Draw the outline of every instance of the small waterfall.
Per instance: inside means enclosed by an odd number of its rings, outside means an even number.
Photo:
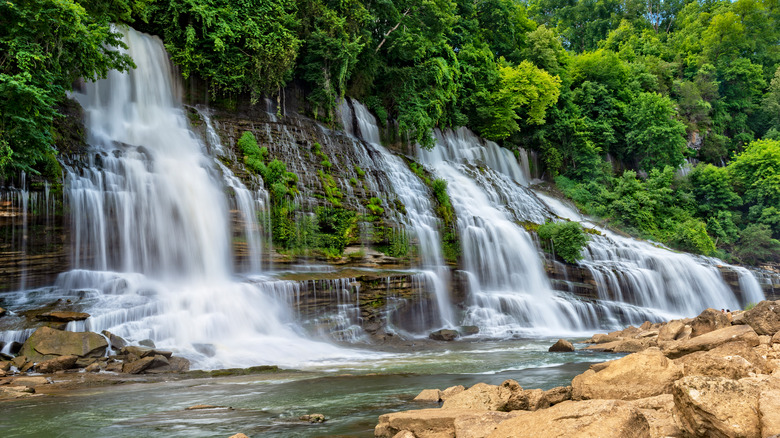
[[[579,263],[591,272],[596,281],[600,298],[629,303],[640,307],[657,309],[672,315],[692,317],[708,307],[720,309],[740,309],[745,303],[762,301],[765,295],[756,279],[748,269],[728,265],[716,259],[671,251],[659,245],[655,246],[650,243],[620,236],[593,223],[572,208],[558,200],[542,194],[537,194],[559,217],[580,222],[586,227],[598,230],[603,235],[593,235],[584,253],[585,259]],[[722,278],[718,266],[725,266],[737,272],[744,302],[740,302]]]
[[[392,185],[392,191],[401,201],[405,207],[406,214],[398,217],[399,221],[407,225],[413,232],[419,243],[422,267],[434,274],[429,277],[436,294],[439,313],[440,325],[453,326],[457,323],[449,296],[449,272],[445,265],[439,231],[440,225],[432,204],[430,191],[401,158],[393,154],[381,145],[379,129],[375,118],[364,105],[356,101],[351,101],[360,136],[367,143],[375,158],[374,167],[382,170]],[[351,133],[352,121],[352,114],[349,103],[345,100],[341,104],[342,121],[347,131]]]
[[[215,163],[218,167],[222,176],[223,183],[233,191],[233,196],[230,200],[232,209],[237,213],[239,223],[243,224],[243,234],[239,237],[246,241],[246,270],[256,273],[262,269],[262,238],[258,221],[259,214],[266,219],[267,224],[269,220],[269,194],[264,188],[262,179],[258,176],[251,176],[256,190],[250,191],[246,186],[227,166],[215,158]],[[207,110],[203,108],[196,108],[204,123],[206,130],[206,143],[207,149],[213,157],[225,156],[229,155],[215,130]],[[238,243],[234,241],[234,253]]]

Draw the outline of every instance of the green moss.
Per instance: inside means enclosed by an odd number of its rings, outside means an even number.
[[[563,222],[554,222],[548,221],[537,229],[540,240],[550,242],[550,250],[555,254],[568,263],[573,263],[583,258],[582,251],[587,244],[589,239],[582,227],[578,222],[569,221]]]

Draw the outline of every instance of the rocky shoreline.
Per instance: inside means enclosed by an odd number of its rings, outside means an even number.
[[[763,301],[750,310],[730,312],[708,308],[697,317],[653,324],[649,322],[617,332],[594,335],[585,349],[631,354],[618,359],[594,365],[573,379],[571,385],[548,390],[524,389],[515,381],[508,380],[499,385],[477,384],[467,389],[463,387],[425,390],[414,400],[440,406],[436,408],[411,410],[380,415],[374,436],[386,438],[452,438],[557,437],[569,436],[586,437],[780,437],[780,301]]]

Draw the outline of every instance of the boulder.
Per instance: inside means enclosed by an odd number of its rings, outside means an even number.
[[[49,380],[45,377],[39,376],[20,376],[15,378],[11,381],[11,385],[18,386],[33,386],[31,387],[48,384]]]
[[[620,340],[619,336],[612,334],[595,334],[589,339],[583,342],[585,343],[598,344],[613,342]]]
[[[441,399],[441,391],[438,389],[424,389],[412,400],[419,402],[423,402],[438,403]]]
[[[672,341],[680,339],[680,335],[686,325],[680,320],[673,320],[664,325],[659,329],[658,340],[660,342],[665,342]]]
[[[587,401],[566,401],[549,408],[528,413],[506,420],[499,424],[495,430],[488,435],[489,438],[515,438],[519,436],[541,438],[576,437],[580,438],[623,437],[642,438],[649,437],[649,423],[639,410],[629,402],[614,400],[589,400]]]
[[[169,364],[170,372],[185,372],[189,371],[190,367],[190,362],[188,359],[179,357],[172,357],[168,359]]]
[[[313,414],[310,414],[304,415],[298,418],[302,421],[306,421],[310,423],[323,423],[328,420],[326,418],[323,414],[317,413]]]
[[[9,371],[12,364],[12,362],[10,361],[0,361],[0,371],[4,371],[5,372]]]
[[[477,326],[460,326],[458,330],[459,332],[462,336],[466,336],[475,335],[479,333],[479,327]]]
[[[376,437],[385,438],[390,438],[402,431],[408,431],[418,438],[450,438],[455,436],[455,420],[473,416],[479,416],[488,412],[476,412],[470,409],[453,409],[433,408],[392,413],[381,415],[374,432]],[[526,412],[518,413],[499,413],[509,418]]]
[[[683,367],[670,360],[657,348],[650,348],[639,353],[632,354],[617,360],[611,361],[607,367],[598,372],[590,370],[575,377],[572,382],[572,396],[573,400],[590,399],[611,399],[632,400],[649,397],[671,392],[673,382],[683,376]]]
[[[19,355],[14,358],[10,361],[12,365],[18,369],[21,369],[24,364],[28,361],[27,357],[23,355]]]
[[[588,350],[592,350],[619,353],[633,353],[638,352],[655,345],[655,339],[643,338],[645,339],[626,339],[589,346],[584,349]]]
[[[779,331],[772,336],[771,340],[771,344],[780,344],[780,331]]]
[[[673,390],[675,413],[686,435],[706,437],[760,437],[759,406],[759,383],[750,379],[734,380],[721,377],[689,376],[675,382]]]
[[[675,359],[694,352],[710,350],[724,344],[741,341],[746,343],[751,346],[755,346],[759,344],[758,336],[754,330],[749,326],[745,325],[739,325],[719,329],[688,340],[671,343],[664,345],[664,353],[669,357]]]
[[[101,371],[101,368],[100,363],[95,362],[89,365],[85,368],[85,371],[91,373],[96,373]]]
[[[446,329],[442,329],[432,332],[429,336],[430,339],[440,341],[452,341],[458,337],[458,331]]]
[[[454,422],[454,436],[460,438],[485,438],[502,422],[522,414],[525,411],[505,412],[486,411],[475,415],[470,415],[456,418]]]
[[[564,387],[559,387],[553,388],[544,392],[535,406],[536,409],[544,409],[560,403],[564,401],[571,400],[572,396],[572,386],[568,386]]]
[[[153,357],[146,357],[130,362],[126,362],[122,365],[121,372],[129,374],[139,374],[145,371],[152,363],[156,359]]]
[[[139,341],[139,345],[151,348],[155,348],[156,346],[153,340],[149,339],[144,339],[146,340]]]
[[[156,355],[152,357],[152,360],[146,368],[142,371],[145,373],[165,373],[171,371],[170,362],[168,358],[162,355]]]
[[[4,316],[7,312],[5,308],[0,307],[0,317]]]
[[[32,396],[35,394],[35,389],[30,387],[22,386],[0,386],[0,400],[7,399],[11,399],[24,398]]]
[[[575,351],[574,347],[571,342],[564,339],[560,339],[548,349],[548,352],[573,352]]]
[[[249,438],[248,436],[242,433],[238,433],[236,434],[229,437],[230,438]]]
[[[694,318],[689,324],[692,329],[691,337],[695,337],[726,327],[731,326],[731,322],[727,315],[723,312],[712,308],[709,308],[704,310],[701,314]]]
[[[673,416],[674,402],[672,394],[663,394],[658,396],[635,400],[631,402],[644,416],[647,420],[650,427],[650,434],[651,438],[667,438],[672,437],[677,438],[681,438],[685,435],[682,430],[676,423]]]
[[[483,383],[479,383],[462,392],[448,398],[443,402],[442,409],[468,409],[480,411],[484,410],[497,411],[507,411],[528,409],[529,404],[527,395],[516,381],[512,380],[507,380],[499,386],[491,385]]]
[[[759,420],[762,437],[770,437],[780,434],[780,389],[775,385],[767,385],[771,387],[760,389],[758,408],[759,408]],[[778,379],[773,379],[777,382]]]
[[[79,357],[72,355],[67,356],[61,356],[38,363],[35,368],[37,372],[45,374],[53,373],[57,371],[70,369],[74,367]]]
[[[114,350],[119,350],[126,346],[127,346],[127,341],[120,337],[106,330],[102,330],[101,334],[108,338],[110,344],[110,348]]]
[[[465,391],[466,388],[462,385],[456,385],[458,386],[454,386],[447,388],[440,393],[440,398],[442,401],[446,400],[451,397]]]
[[[413,432],[406,430],[402,430],[392,437],[395,438],[416,438]]]
[[[42,361],[54,358],[58,356],[99,357],[103,356],[108,346],[106,339],[99,334],[87,332],[67,332],[46,327],[42,327],[37,330],[26,340],[21,349],[21,354],[33,361]]]
[[[758,335],[767,335],[772,336],[780,330],[780,301],[760,301],[754,308],[744,312],[742,318],[742,322],[753,328]]]
[[[63,322],[80,321],[85,320],[91,316],[87,313],[67,311],[53,311],[35,315],[35,318],[43,321],[58,322],[62,323]]]
[[[768,365],[766,360],[745,342],[734,342],[719,346],[711,350],[691,353],[674,361],[683,366],[683,372],[685,376],[697,375],[717,377],[724,377],[737,380],[748,376],[752,373],[764,373],[768,371]]]

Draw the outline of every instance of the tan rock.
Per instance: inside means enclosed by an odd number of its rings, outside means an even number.
[[[745,325],[737,325],[724,328],[707,333],[700,336],[683,341],[668,344],[664,346],[664,353],[669,357],[675,359],[694,352],[710,350],[724,344],[741,341],[746,343],[751,346],[755,346],[759,344],[758,336],[754,330],[749,326]]]
[[[131,362],[127,362],[123,364],[121,369],[123,373],[132,374],[139,374],[146,370],[152,363],[156,359],[153,357],[145,357]]]
[[[435,408],[400,412],[381,415],[375,430],[375,437],[386,438],[393,437],[401,431],[410,431],[418,438],[451,438],[455,436],[455,420],[471,416],[478,416],[486,412],[476,412],[470,409],[453,409]],[[518,415],[513,412],[508,415]]]
[[[772,336],[780,330],[780,301],[761,301],[752,309],[744,312],[742,318],[742,322],[752,327],[758,335],[767,335]]]
[[[5,372],[9,371],[12,364],[12,362],[10,361],[0,361],[0,370],[5,371]]]
[[[82,357],[101,357],[105,352],[108,344],[104,337],[95,333],[85,332],[68,332],[45,327],[41,327],[32,334],[23,344],[20,354],[33,361],[41,361],[51,359],[55,357],[72,355]]]
[[[676,364],[664,356],[658,348],[650,348],[642,352],[635,353],[611,362],[607,367],[597,373],[591,370],[577,376],[572,381],[572,396],[573,400],[590,399],[609,399],[632,400],[649,397],[671,392],[673,382],[683,376],[682,366]]]
[[[658,341],[663,342],[678,340],[678,336],[686,325],[681,320],[673,320],[662,326],[659,330]]]
[[[772,336],[764,335],[759,335],[759,344],[762,345],[771,345],[772,341]]]
[[[776,387],[772,388],[762,388],[759,395],[759,420],[761,432],[761,436],[765,438],[780,434],[780,390]],[[780,381],[780,379],[775,379],[776,381]]]
[[[701,314],[694,318],[690,323],[692,330],[691,337],[696,337],[726,327],[731,326],[731,322],[726,314],[720,310],[709,308],[704,310]]]
[[[395,436],[394,434],[393,438],[418,438],[410,431],[406,430],[398,432]]]
[[[598,344],[612,342],[620,340],[620,339],[617,335],[607,334],[595,334],[588,340],[584,343],[591,343]]]
[[[552,407],[528,413],[504,421],[487,437],[492,438],[512,438],[523,437],[546,438],[573,437],[583,438],[622,437],[642,438],[650,436],[648,420],[631,403],[617,400],[589,400],[585,401],[566,401]]]
[[[753,373],[764,373],[767,369],[767,361],[753,350],[748,344],[741,342],[734,342],[717,347],[713,350],[690,353],[674,361],[683,366],[683,372],[685,376],[698,375],[716,377],[723,377],[737,380],[749,376]]]
[[[641,325],[640,325],[639,329],[643,331],[646,331],[652,328],[652,324],[650,321],[646,321]]]
[[[673,416],[674,402],[672,394],[663,394],[658,396],[635,400],[631,402],[634,406],[638,408],[648,421],[650,428],[650,438],[683,437],[683,431],[676,423]]]
[[[27,357],[23,355],[20,355],[15,357],[11,360],[11,364],[18,369],[21,369],[24,364],[28,362],[28,361]]]
[[[564,339],[560,339],[548,349],[548,352],[573,352],[575,351],[574,347],[572,343]]]
[[[70,369],[74,367],[78,358],[76,355],[68,355],[66,356],[61,356],[41,362],[36,365],[36,371],[45,374],[53,373],[57,371]]]
[[[465,391],[466,388],[462,385],[456,385],[458,386],[454,386],[447,388],[441,392],[440,396],[441,400],[446,400],[451,397]]]
[[[493,432],[500,423],[507,420],[521,415],[525,411],[505,412],[486,411],[476,415],[470,415],[456,418],[454,422],[454,436],[458,438],[485,438]]]
[[[572,386],[567,386],[565,387],[556,387],[544,392],[535,406],[536,409],[544,409],[567,400],[571,400],[572,396]]]
[[[524,407],[521,403],[517,409],[530,410],[534,410],[539,409],[543,399],[544,395],[544,391],[540,389],[532,389],[523,391],[522,397],[526,402]]]
[[[592,350],[619,353],[631,353],[638,352],[655,345],[655,339],[649,338],[645,338],[641,339],[626,339],[589,346],[584,349],[588,350]]]
[[[527,400],[523,400],[523,392],[521,387],[515,381],[506,381],[500,386],[491,385],[483,383],[479,383],[460,393],[445,400],[442,406],[443,409],[464,409],[479,410],[502,411],[521,409],[527,408],[528,405]]]
[[[759,410],[759,383],[750,379],[734,380],[721,377],[689,376],[675,382],[673,390],[675,409],[675,415],[679,420],[681,426],[687,435],[706,437],[756,437],[760,435]]]
[[[11,385],[16,386],[29,386],[36,387],[34,386],[44,385],[50,383],[46,377],[36,376],[19,376],[21,377],[16,377],[11,381]]]
[[[230,437],[228,438],[249,438],[248,436],[242,433],[236,433],[238,434],[233,435]]]
[[[771,344],[780,344],[780,332],[778,332],[774,334],[771,339]]]
[[[99,363],[95,362],[97,363],[93,363],[86,367],[85,370],[86,372],[95,373],[101,371],[101,367]]]
[[[48,312],[36,315],[36,319],[46,321],[59,322],[63,322],[80,321],[85,320],[91,316],[87,313],[67,311],[54,311],[52,312]]]
[[[34,388],[23,386],[0,386],[0,400],[7,399],[13,399],[24,398],[32,396],[35,394]]]
[[[441,391],[438,389],[424,389],[413,399],[414,401],[421,402],[438,403],[441,399]]]

